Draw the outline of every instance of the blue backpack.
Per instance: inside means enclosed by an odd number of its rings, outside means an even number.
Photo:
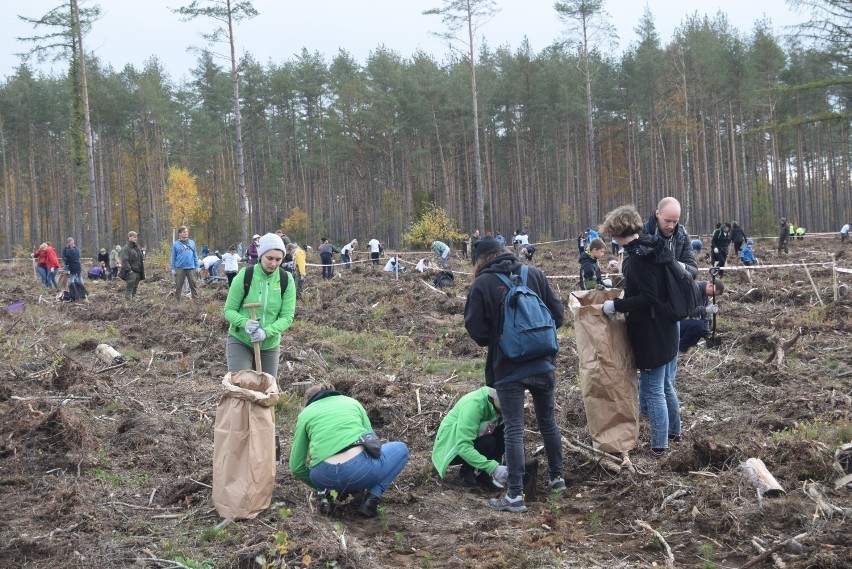
[[[555,322],[550,311],[536,292],[527,286],[528,266],[522,264],[519,275],[511,274],[511,280],[504,274],[494,273],[508,288],[503,303],[503,326],[498,345],[510,360],[521,362],[556,354],[559,348]]]

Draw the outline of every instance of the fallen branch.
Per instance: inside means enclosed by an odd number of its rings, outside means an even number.
[[[668,504],[674,500],[685,495],[689,493],[687,489],[681,488],[670,494],[664,498],[660,506],[652,511],[655,513],[657,513],[665,509]]]
[[[88,401],[92,399],[90,397],[67,395],[47,395],[43,396],[11,396],[10,399],[17,401],[48,401],[69,400]]]
[[[606,470],[615,474],[620,474],[622,469],[622,465],[618,463],[616,458],[609,454],[584,444],[576,440],[573,443],[562,437],[563,446],[570,451],[579,454],[592,462],[596,462]]]
[[[807,532],[796,536],[795,537],[778,542],[771,547],[759,553],[759,555],[750,559],[749,561],[742,565],[740,569],[747,569],[761,563],[771,556],[787,546],[799,546],[798,542],[808,536]],[[755,543],[753,539],[752,543]]]
[[[797,328],[792,337],[786,340],[781,339],[775,335],[770,336],[767,340],[773,347],[765,361],[765,363],[774,365],[779,368],[786,366],[786,353],[795,343],[801,335],[801,328]]]
[[[635,523],[653,534],[660,543],[665,552],[666,557],[665,562],[665,567],[674,567],[674,556],[670,547],[661,534],[644,521],[636,519]]]

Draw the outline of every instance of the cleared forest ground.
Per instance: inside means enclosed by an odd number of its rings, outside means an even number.
[[[677,567],[746,567],[835,568],[852,566],[852,489],[834,482],[852,467],[837,448],[852,439],[852,296],[833,301],[831,267],[809,267],[816,289],[802,266],[726,274],[718,322],[719,349],[700,346],[680,357],[678,379],[685,437],[661,463],[645,457],[649,431],[644,423],[633,461],[639,472],[614,473],[574,451],[564,453],[568,492],[557,500],[543,494],[545,472],[539,472],[539,494],[526,514],[495,513],[486,508],[487,493],[462,488],[453,471],[442,481],[431,466],[431,444],[441,418],[459,397],[482,384],[483,351],[465,335],[462,319],[470,265],[455,259],[456,285],[446,295],[423,284],[432,278],[412,271],[397,278],[370,264],[357,264],[332,281],[322,281],[315,269],[283,345],[279,381],[283,394],[277,414],[285,457],[304,382],[328,380],[363,403],[382,438],[406,441],[412,460],[383,499],[384,515],[368,520],[358,517],[355,497],[331,519],[315,513],[309,490],[279,465],[273,507],[253,519],[215,528],[220,521],[211,503],[213,423],[225,361],[224,288],[204,287],[199,301],[174,303],[168,272],[151,259],[138,303],[123,304],[123,283],[89,283],[90,301],[59,304],[38,285],[29,265],[5,266],[0,286],[0,567],[259,567],[258,555],[273,567],[444,567],[497,568],[664,566],[668,547]],[[571,317],[560,331],[558,421],[569,444],[588,443]],[[764,263],[829,261],[842,246],[838,240],[808,239],[793,243],[789,256],[779,256],[762,242],[756,253]],[[786,493],[760,500],[737,467],[750,457],[761,457]],[[576,274],[576,249],[569,244],[540,246],[534,263],[552,276]],[[130,361],[109,370],[93,351],[99,343],[110,343]],[[533,416],[527,415],[527,457],[541,444]],[[799,333],[781,365],[771,362],[773,347]],[[554,278],[552,284],[566,303],[576,280]],[[754,540],[775,551],[760,559]],[[5,308],[23,299],[25,307],[9,312]],[[848,255],[837,264],[850,267]]]

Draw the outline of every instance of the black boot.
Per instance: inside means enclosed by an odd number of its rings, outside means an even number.
[[[378,508],[381,500],[380,496],[377,496],[371,493],[366,493],[362,502],[358,509],[359,513],[367,517],[375,517],[378,513]]]
[[[459,474],[459,478],[463,486],[475,488],[478,484],[473,468],[466,464],[464,464],[460,467]]]

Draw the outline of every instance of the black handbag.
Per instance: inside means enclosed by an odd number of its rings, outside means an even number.
[[[367,453],[374,458],[379,458],[381,455],[382,440],[372,430],[361,435],[355,444],[358,445],[363,445]]]

